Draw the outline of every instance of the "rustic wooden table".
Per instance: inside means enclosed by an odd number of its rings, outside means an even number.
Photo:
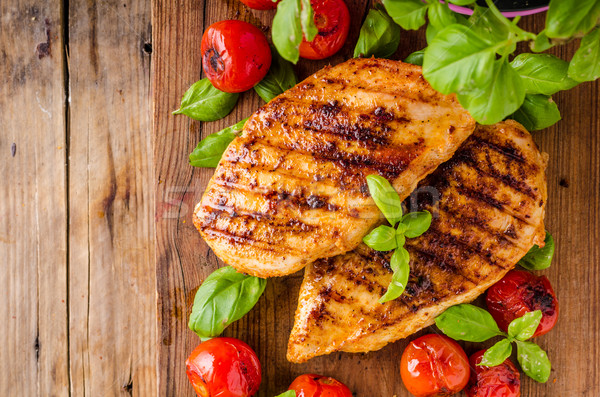
[[[154,0],[151,5],[141,0],[104,1],[4,0],[0,1],[0,172],[6,179],[0,190],[0,253],[6,264],[0,275],[1,308],[0,396],[86,396],[193,396],[184,372],[184,360],[199,340],[186,326],[195,291],[203,278],[218,266],[218,260],[202,241],[191,222],[191,212],[212,172],[191,168],[186,157],[201,138],[249,115],[263,103],[253,92],[245,93],[233,113],[221,121],[203,124],[171,115],[186,88],[201,77],[199,43],[204,28],[216,21],[229,18],[243,19],[259,26],[269,26],[273,12],[251,11],[236,0]],[[554,265],[545,272],[552,281],[562,306],[558,327],[538,341],[548,352],[554,367],[550,382],[542,386],[525,378],[522,396],[600,396],[600,191],[600,83],[586,84],[556,96],[564,120],[552,128],[533,134],[542,149],[550,154],[547,226],[558,242]],[[293,366],[284,357],[301,277],[301,273],[269,282],[265,295],[252,312],[225,332],[245,340],[256,349],[263,365],[263,384],[259,396],[271,397],[284,390],[296,375],[310,371],[332,375],[347,383],[361,397],[408,396],[399,379],[398,357],[407,342],[400,341],[377,352],[364,355],[336,354]],[[354,21],[347,46],[336,56],[324,62],[300,62],[296,69],[300,77],[350,56],[362,19],[371,2],[348,0]],[[403,32],[397,60],[425,45],[422,32]],[[544,20],[542,15],[524,19],[526,28],[539,28]],[[570,45],[553,52],[569,59],[576,46]]]

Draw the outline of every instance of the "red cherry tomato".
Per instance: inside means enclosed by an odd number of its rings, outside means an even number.
[[[249,7],[249,8],[259,10],[266,10],[273,9],[277,8],[277,5],[280,0],[278,0],[275,2],[271,0],[242,0],[240,1]]]
[[[326,58],[334,54],[342,48],[348,35],[350,24],[350,15],[347,6],[343,0],[312,0],[311,3],[314,13],[314,19],[318,32],[313,41],[308,43],[304,37],[299,47],[300,57],[315,60]]]
[[[470,370],[467,356],[461,347],[453,340],[445,336],[434,334],[427,334],[409,343],[402,355],[400,364],[401,376],[404,383],[409,392],[418,397],[449,396],[458,392],[465,387],[469,379]]]
[[[489,311],[498,324],[500,328],[506,332],[511,321],[531,311],[541,310],[543,316],[540,323],[533,336],[543,335],[551,330],[557,322],[558,314],[558,302],[550,283],[548,279],[544,276],[537,277],[530,272],[518,270],[509,271],[506,276],[488,290],[486,298],[486,303]]]
[[[465,391],[468,397],[520,397],[520,376],[519,372],[513,363],[508,359],[501,364],[493,367],[480,366],[476,365],[481,362],[485,349],[475,353],[468,359],[471,366],[471,373],[468,386]]]
[[[269,69],[271,62],[271,52],[265,35],[256,27],[246,22],[234,20],[226,20],[212,24],[204,33],[201,43],[201,48],[203,69],[210,82],[219,90],[232,93],[245,91],[251,88],[265,76]]]
[[[255,352],[245,343],[237,339],[224,337],[211,339],[200,344],[191,354],[186,362],[186,372],[191,383],[199,397],[250,397],[258,391],[261,380],[261,367]]]
[[[288,390],[294,390],[296,393],[296,397],[352,397],[352,393],[347,386],[333,378],[312,374],[306,374],[298,377],[293,381]]]

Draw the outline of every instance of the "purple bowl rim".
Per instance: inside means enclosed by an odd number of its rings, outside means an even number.
[[[512,18],[518,16],[523,16],[530,15],[546,11],[548,10],[549,6],[542,6],[544,7],[539,7],[527,10],[513,11],[507,11],[501,12],[505,17]],[[465,7],[457,6],[449,3],[449,7],[453,10],[459,13],[467,15],[472,15],[473,11],[472,9]]]

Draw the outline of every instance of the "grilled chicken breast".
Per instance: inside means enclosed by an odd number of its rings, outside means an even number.
[[[546,198],[545,170],[548,156],[539,152],[529,133],[519,123],[508,121],[491,126],[479,126],[451,159],[420,183],[412,210],[429,210],[434,216],[429,230],[420,237],[407,240],[406,247],[410,254],[410,279],[404,294],[396,300],[383,304],[377,302],[384,293],[392,277],[389,261],[390,254],[373,251],[363,244],[352,252],[315,262],[306,268],[293,328],[288,345],[288,360],[299,363],[316,356],[338,351],[355,352],[373,351],[432,324],[437,316],[450,306],[471,301],[504,276],[534,244],[543,246],[545,233],[543,222]]]
[[[241,134],[226,150],[194,214],[194,223],[215,254],[225,262],[243,272],[262,277],[281,276],[295,272],[317,259],[339,255],[355,248],[367,232],[381,220],[381,215],[370,197],[365,177],[370,174],[379,174],[390,180],[403,199],[414,189],[419,181],[449,158],[475,128],[475,123],[454,97],[439,94],[423,78],[420,67],[396,61],[377,59],[353,59],[340,65],[325,68],[273,100],[250,117]]]

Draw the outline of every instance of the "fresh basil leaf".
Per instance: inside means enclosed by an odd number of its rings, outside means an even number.
[[[504,17],[500,18],[488,8],[476,5],[473,13],[469,18],[470,29],[476,34],[486,38],[490,42],[499,42],[508,39],[509,35],[511,31],[510,24]]]
[[[420,66],[424,65],[423,64],[423,62],[424,50],[420,50],[412,53],[403,61],[406,63],[408,63]]]
[[[391,225],[394,226],[399,222],[402,217],[402,204],[398,194],[388,180],[378,175],[371,174],[366,177],[370,193],[377,206]]]
[[[407,226],[407,228],[403,235],[409,238],[414,238],[419,236],[429,229],[432,221],[432,216],[430,212],[426,211],[422,211],[418,212],[412,212],[405,215],[401,218],[401,223]]]
[[[522,259],[517,263],[521,266],[529,270],[542,270],[548,268],[551,264],[555,248],[553,237],[546,230],[545,244],[543,249],[536,245],[534,245]]]
[[[490,72],[493,68],[496,56],[494,44],[476,34],[466,26],[455,24],[447,27],[437,34],[435,38],[424,51],[423,68],[424,75],[428,82],[437,90],[444,94],[456,93],[469,91],[481,86],[490,84]]]
[[[228,146],[243,128],[248,118],[246,118],[234,125],[212,134],[203,139],[189,155],[189,164],[196,167],[211,168],[216,168],[224,152]]]
[[[437,327],[445,334],[453,339],[474,342],[482,342],[499,335],[504,335],[498,327],[492,316],[486,310],[470,304],[459,304],[449,308],[439,316],[435,320]]]
[[[440,29],[442,29],[450,25],[457,23],[457,20],[455,15],[449,8],[447,3],[436,2],[432,2],[429,6],[428,11],[429,24],[435,26]]]
[[[521,78],[509,64],[506,59],[499,59],[492,64],[492,68],[489,71],[489,81],[487,85],[482,88],[476,89],[466,93],[458,93],[457,97],[462,106],[467,109],[474,119],[481,124],[494,124],[502,120],[516,111],[523,104],[525,97],[525,93]]]
[[[357,57],[362,56],[367,57],[376,56],[374,57],[386,58],[394,54],[398,47],[400,40],[400,28],[385,11],[383,7],[378,6],[370,10],[361,28],[359,37],[352,56]]]
[[[430,23],[429,23],[426,28],[426,40],[429,45],[437,35],[441,29]]]
[[[391,281],[385,294],[380,298],[379,302],[384,303],[398,298],[404,291],[408,282],[410,270],[409,263],[409,253],[405,248],[399,247],[393,254],[390,260],[390,266],[394,272]]]
[[[472,4],[476,1],[474,0],[448,0],[450,4],[451,3],[460,6],[464,6]]]
[[[521,317],[515,319],[509,324],[508,331],[508,335],[511,337],[521,341],[524,341],[531,338],[535,332],[542,318],[542,312],[538,310],[527,313]]]
[[[551,364],[547,356],[546,352],[542,350],[539,346],[534,343],[530,342],[516,341],[517,345],[517,359],[524,373],[538,382],[545,383],[549,379],[551,368]]]
[[[396,249],[396,229],[386,225],[382,225],[371,231],[371,232],[363,238],[363,242],[368,246],[373,249],[377,251],[388,251]]]
[[[512,352],[512,347],[511,343],[508,339],[504,338],[485,351],[479,364],[476,365],[482,366],[493,367],[501,364],[508,358],[509,358]]]
[[[546,26],[545,30],[548,37],[553,38],[568,39],[572,37],[579,37],[584,35],[600,22],[600,0],[551,0],[546,16]]]
[[[268,102],[285,91],[296,85],[297,79],[291,63],[282,58],[277,51],[273,51],[273,59],[268,73],[259,83],[254,86],[254,89],[259,96],[266,102]]]
[[[572,59],[568,71],[568,75],[573,79],[581,82],[586,81],[592,81],[598,79],[600,76],[600,27],[597,27],[584,37],[581,41],[579,49],[577,50]]]
[[[512,115],[509,117],[521,123],[528,131],[540,130],[553,125],[561,119],[560,111],[555,103],[550,96],[540,94],[536,95],[532,95],[528,94],[520,108]]]
[[[554,43],[551,42],[546,34],[545,30],[541,31],[543,32],[540,32],[532,43],[530,43],[530,48],[535,52],[542,52],[547,50],[553,47]]]
[[[275,397],[296,397],[296,392],[293,390],[289,390],[285,392]]]
[[[272,23],[272,37],[273,43],[281,56],[285,59],[295,64],[299,58],[299,46],[305,36],[309,42],[313,40],[318,31],[314,23],[312,7],[309,0],[281,0],[278,5],[277,10]]]
[[[407,230],[406,229],[405,225],[401,224],[399,224],[397,229],[395,239],[396,237],[396,246],[399,248],[404,247],[406,241],[406,237],[403,233]]]
[[[254,307],[266,287],[267,280],[239,273],[232,267],[228,266],[217,270],[207,277],[196,293],[193,307],[190,316],[188,326],[193,331],[201,338],[211,338],[220,335],[227,326],[241,318]]]
[[[567,76],[569,63],[553,55],[547,54],[537,54],[525,53],[517,56],[510,64],[521,77],[526,94],[537,94],[552,95],[559,91],[571,89],[579,83]]]
[[[181,101],[180,108],[172,113],[175,114],[183,114],[193,119],[201,121],[214,121],[222,118],[229,114],[236,104],[239,96],[239,93],[227,93],[219,90],[214,87],[206,77],[193,84],[185,93]]]
[[[429,4],[420,0],[383,0],[383,4],[388,13],[396,23],[406,30],[416,30],[425,24],[425,17]]]

